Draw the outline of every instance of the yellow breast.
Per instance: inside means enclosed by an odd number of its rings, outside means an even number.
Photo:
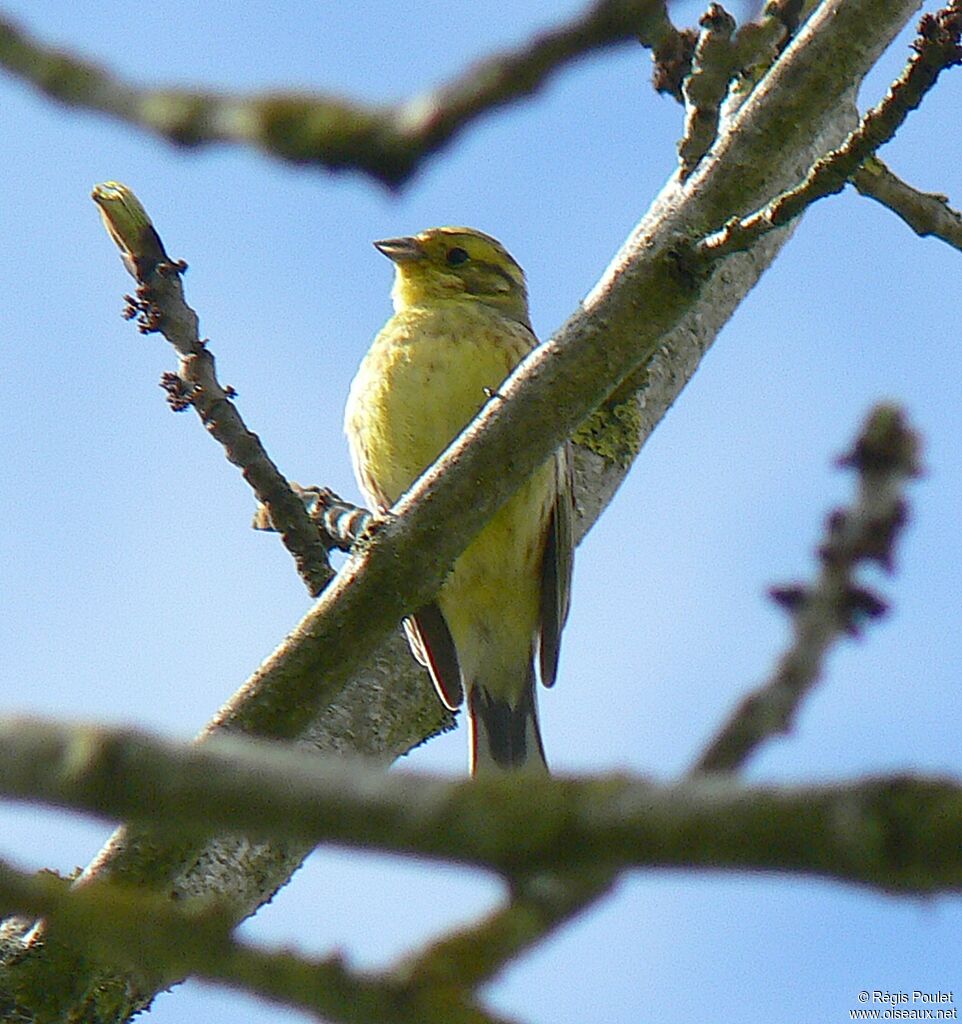
[[[352,386],[344,422],[357,472],[369,502],[376,508],[389,508],[439,455],[476,414],[536,341],[524,326],[476,304],[439,303],[431,308],[409,308],[396,314],[381,331],[362,364]],[[555,496],[554,463],[548,462],[527,481],[460,556],[437,600],[451,631],[466,679],[474,678],[484,662],[489,685],[500,679],[524,682],[540,613],[540,573],[546,525]]]
[[[452,302],[406,309],[392,317],[374,341],[352,385],[345,416],[345,426],[358,474],[372,503],[383,508],[391,505],[472,419],[524,355],[535,345],[535,339],[524,326],[478,305]]]

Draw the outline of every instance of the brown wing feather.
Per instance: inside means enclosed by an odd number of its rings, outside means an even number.
[[[570,444],[565,444],[555,456],[556,478],[556,499],[548,527],[542,567],[541,629],[539,651],[540,678],[546,687],[553,686],[556,677],[560,650],[561,635],[569,610],[574,547],[573,530],[573,482]]]
[[[436,603],[426,606],[404,621],[404,626],[412,652],[418,661],[428,669],[440,698],[449,710],[454,711],[462,704],[464,696],[457,653],[451,634]]]
[[[454,711],[463,703],[464,695],[457,652],[448,627],[436,603],[431,603],[403,621],[404,629],[412,652],[418,662],[427,668],[440,698],[449,710]],[[368,504],[380,512],[385,512],[392,504],[371,476],[359,451],[354,448],[352,442],[352,456],[357,477]]]

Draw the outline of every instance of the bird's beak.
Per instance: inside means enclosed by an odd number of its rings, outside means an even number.
[[[395,263],[401,263],[424,258],[426,253],[420,241],[415,237],[399,237],[380,240],[373,243],[376,248]]]

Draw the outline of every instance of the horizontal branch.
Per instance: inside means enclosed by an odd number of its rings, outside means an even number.
[[[177,145],[194,147],[214,143],[254,146],[279,159],[336,170],[354,168],[394,188],[407,181],[424,161],[480,116],[536,91],[556,72],[582,56],[620,44],[641,41],[658,51],[668,47],[677,33],[668,20],[664,0],[596,0],[578,18],[535,36],[528,44],[484,59],[450,82],[429,93],[393,106],[370,106],[336,96],[278,92],[248,96],[142,86],[129,83],[91,63],[44,46],[6,20],[0,20],[0,66],[62,103],[97,111],[142,128]]]
[[[587,872],[590,879],[605,869],[687,867],[712,869],[791,871],[913,894],[962,891],[962,782],[953,779],[895,776],[816,786],[749,786],[715,775],[666,785],[631,777],[448,780],[404,772],[385,774],[379,766],[342,758],[317,758],[276,746],[222,739],[202,745],[170,743],[133,732],[65,726],[22,719],[0,723],[0,790],[7,796],[34,799],[117,818],[147,819],[178,832],[217,830],[423,856],[488,868],[524,885],[540,872]]]

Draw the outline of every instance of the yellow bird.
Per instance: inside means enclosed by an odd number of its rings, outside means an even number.
[[[368,503],[377,511],[389,509],[473,418],[537,341],[530,325],[524,272],[498,240],[469,228],[443,227],[374,243],[395,265],[394,314],[376,337],[352,383],[344,422],[357,478]],[[471,770],[546,768],[536,708],[534,660],[537,651],[542,683],[551,687],[556,677],[561,633],[568,613],[573,553],[570,455],[567,444],[529,478],[458,558],[435,601],[404,622],[414,656],[428,668],[442,702],[453,711],[467,699]]]

